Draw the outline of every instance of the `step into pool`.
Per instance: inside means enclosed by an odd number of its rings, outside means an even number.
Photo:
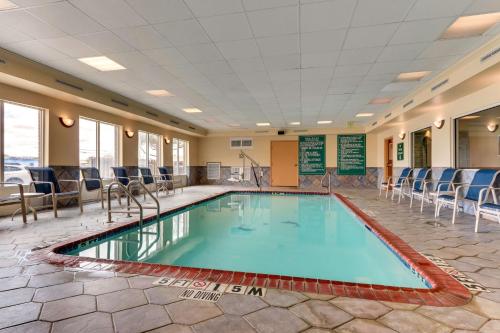
[[[65,254],[85,257],[165,264],[178,266],[258,273],[298,277],[415,288],[430,288],[429,283],[416,273],[380,239],[347,207],[334,196],[294,194],[231,193],[203,202],[163,217],[159,222],[152,222],[142,227],[142,232],[137,228],[124,231],[90,245],[78,245]]]

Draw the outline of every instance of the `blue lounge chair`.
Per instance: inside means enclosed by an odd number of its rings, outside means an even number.
[[[412,208],[413,201],[414,197],[417,197],[424,192],[424,183],[430,175],[431,169],[427,168],[421,168],[418,173],[414,180],[410,193],[410,208]]]
[[[380,187],[379,196],[380,197],[383,190],[387,191],[386,192],[386,196],[385,196],[387,199],[388,195],[389,189],[393,188],[393,193],[391,199],[393,199],[394,195],[394,188],[397,187],[401,187],[404,183],[408,183],[409,185],[409,177],[411,176],[412,170],[411,168],[404,168],[402,171],[400,176],[394,184],[392,181],[392,177],[388,177],[387,181],[381,183]]]
[[[26,167],[30,174],[32,181],[30,184],[30,192],[32,192],[32,187],[34,187],[34,191],[38,193],[45,193],[41,198],[47,197],[51,197],[51,205],[54,212],[54,216],[58,218],[57,205],[58,201],[75,198],[77,198],[81,213],[83,210],[81,194],[81,189],[79,180],[58,180],[53,169],[49,167]],[[77,190],[63,192],[59,183],[75,183]]]
[[[161,177],[161,179],[166,181],[167,187],[169,183],[170,184],[171,184],[174,194],[175,194],[175,192],[176,188],[180,188],[182,193],[183,192],[182,183],[179,181],[175,179],[173,174],[168,173],[168,168],[166,167],[158,167],[159,173]]]
[[[454,225],[457,212],[462,204],[462,209],[464,201],[468,201],[472,202],[476,215],[477,213],[477,209],[476,205],[479,201],[481,190],[492,187],[500,171],[500,170],[488,169],[481,169],[476,172],[470,184],[460,184],[452,191],[445,192],[437,196],[436,205],[436,211],[435,216],[438,217],[442,206],[453,207],[453,215],[452,222]],[[462,198],[462,189],[466,190],[464,195]]]
[[[160,191],[166,191],[167,195],[168,193],[167,181],[163,179],[163,175],[152,175],[150,168],[142,167],[139,168],[139,169],[141,173],[142,179],[143,184],[147,186],[148,185],[154,184],[155,188],[156,196],[158,197],[159,190]]]
[[[109,184],[104,184],[104,179],[100,177],[100,173],[98,169],[94,167],[83,167],[80,168],[82,179],[82,185],[85,185],[86,191],[91,192],[98,191],[98,198],[100,198],[102,207],[104,210],[104,194],[108,192]],[[121,195],[116,187],[112,192],[116,195],[118,200],[121,206]]]
[[[454,190],[454,185],[453,183],[457,175],[460,170],[453,168],[448,168],[443,170],[442,174],[437,182],[431,179],[424,180],[423,184],[423,188],[419,191],[414,191],[412,194],[415,198],[421,200],[420,212],[423,212],[424,201],[430,203],[436,203],[436,197],[443,191],[448,192],[446,191]]]
[[[479,196],[478,206],[476,215],[475,228],[475,233],[479,232],[478,231],[479,220],[482,214],[483,215],[489,216],[497,219],[498,223],[500,223],[500,204],[498,198],[499,193],[500,195],[500,188],[489,187],[485,189],[481,189]],[[491,192],[493,202],[488,202],[488,197]]]

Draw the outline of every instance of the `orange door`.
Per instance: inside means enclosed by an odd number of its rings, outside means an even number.
[[[271,186],[298,186],[298,141],[271,141]]]

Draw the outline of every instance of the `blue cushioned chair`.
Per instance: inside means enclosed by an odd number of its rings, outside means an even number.
[[[413,192],[413,196],[417,199],[421,200],[421,204],[420,211],[422,214],[423,210],[424,202],[433,203],[435,204],[437,196],[443,191],[447,191],[454,190],[454,182],[459,171],[459,169],[451,168],[446,168],[442,173],[440,177],[436,182],[431,179],[424,180],[422,190]]]
[[[58,217],[57,206],[58,201],[74,198],[78,200],[80,211],[83,212],[80,182],[77,180],[58,180],[53,169],[49,167],[26,167],[30,174],[32,181],[30,184],[30,193],[34,187],[35,192],[46,194],[41,198],[47,197],[51,197],[51,204],[56,218]],[[61,189],[60,183],[75,183],[77,190],[63,192]]]
[[[406,183],[409,184],[409,180],[411,176],[412,170],[411,168],[404,168],[401,173],[401,174],[395,183],[392,182],[392,177],[388,177],[387,181],[381,183],[380,188],[379,197],[380,197],[383,190],[387,191],[386,192],[386,198],[388,197],[388,193],[390,188],[391,188],[393,189],[393,193],[391,199],[393,199],[394,195],[394,188],[396,187],[401,188],[402,185]]]
[[[157,198],[158,196],[159,191],[166,191],[167,195],[168,193],[167,181],[163,179],[163,175],[152,175],[150,168],[142,167],[139,168],[139,169],[141,173],[142,179],[143,184],[147,186],[148,185],[154,184],[156,194]]]
[[[457,212],[461,203],[463,209],[463,204],[466,200],[472,202],[476,215],[478,210],[475,204],[479,203],[480,195],[482,189],[486,189],[492,187],[500,171],[500,170],[488,169],[480,169],[475,173],[471,183],[469,184],[461,184],[455,188],[455,191],[450,191],[439,194],[436,201],[436,211],[435,216],[438,217],[442,206],[453,207],[453,215],[452,222],[454,225]],[[462,189],[466,190],[463,198],[461,193]]]
[[[478,206],[476,215],[475,228],[475,232],[478,232],[479,218],[483,215],[489,216],[497,219],[498,223],[500,223],[500,204],[498,198],[500,194],[500,188],[489,187],[485,189],[481,189],[479,196]],[[488,197],[491,192],[492,200],[494,202],[488,202]]]
[[[410,208],[412,208],[413,201],[414,197],[417,197],[424,192],[424,183],[428,178],[431,172],[431,168],[421,168],[417,174],[412,185],[412,187],[409,195],[410,197]]]
[[[127,169],[124,167],[112,167],[113,172],[115,177],[114,176],[115,180],[126,186],[130,183],[131,179],[128,175]]]
[[[161,179],[165,181],[168,189],[168,184],[171,184],[174,193],[175,195],[175,192],[176,188],[180,188],[182,193],[183,191],[182,184],[180,181],[176,180],[173,174],[169,174],[168,172],[168,168],[166,167],[158,167],[159,173],[161,177]]]
[[[108,192],[109,184],[104,184],[104,179],[100,177],[100,173],[98,169],[94,167],[83,167],[80,168],[82,179],[82,183],[85,187],[88,192],[98,191],[98,198],[100,197],[102,207],[104,210],[104,194]],[[121,196],[118,189],[114,188],[112,192],[116,195],[118,200],[121,206]]]

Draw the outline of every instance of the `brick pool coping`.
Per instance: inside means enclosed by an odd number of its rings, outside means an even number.
[[[400,238],[370,217],[341,194],[333,193],[336,197],[354,213],[366,226],[370,230],[417,273],[421,276],[431,285],[431,289],[398,287],[370,284],[337,281],[232,271],[216,270],[120,260],[102,259],[72,256],[59,253],[83,242],[99,240],[135,227],[139,225],[139,221],[123,222],[115,222],[106,229],[87,235],[74,238],[31,253],[28,259],[44,261],[51,264],[88,270],[101,270],[161,277],[165,276],[185,279],[208,280],[213,282],[281,289],[302,292],[352,297],[374,300],[437,306],[460,306],[469,302],[472,296],[467,288],[426,258],[413,249]],[[200,203],[228,194],[235,193],[299,194],[320,195],[330,195],[322,192],[283,191],[227,190],[185,205],[179,206],[162,212],[162,216],[174,213]],[[154,220],[154,216],[145,219],[144,223]]]

